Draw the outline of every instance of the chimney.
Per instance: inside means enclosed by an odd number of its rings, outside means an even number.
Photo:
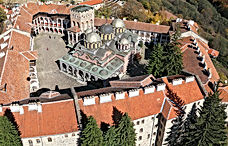
[[[110,19],[114,20],[116,18],[113,17]]]
[[[182,84],[183,79],[181,78],[177,79],[173,79],[172,82],[173,86]]]
[[[147,86],[149,87],[145,87],[144,90],[144,94],[146,94],[153,93],[155,89],[155,86]]]
[[[134,22],[137,22],[137,19],[134,19]]]
[[[161,84],[157,84],[157,91],[161,91],[165,90],[166,84],[164,83],[159,83]]]
[[[139,96],[139,89],[131,89],[133,90],[129,90],[129,97],[132,97]]]
[[[78,97],[73,87],[71,87],[71,92],[73,96],[74,100],[74,104],[77,118],[78,124],[79,122],[79,127],[82,128],[81,118],[82,120],[81,116],[80,107],[78,101]]]
[[[202,52],[200,50],[198,56],[199,57],[203,56],[202,55]]]
[[[0,104],[0,111],[1,113],[3,109],[3,105],[1,104]]]
[[[87,96],[89,97],[84,97],[83,100],[83,105],[85,106],[90,105],[94,105],[95,103],[95,96]]]
[[[101,19],[104,19],[106,17],[102,16],[101,15]]]
[[[116,100],[125,99],[125,92],[116,92],[115,95]]]
[[[205,54],[204,57],[202,57],[201,63],[204,64],[205,62]]]
[[[187,83],[191,82],[195,80],[195,77],[194,76],[190,76],[185,78],[185,82]]]
[[[208,68],[208,78],[210,79],[212,76],[211,68]]]
[[[126,17],[124,17],[123,20],[126,21]]]
[[[18,103],[12,103],[10,106],[11,113],[12,112],[19,112],[20,114],[24,114],[24,110],[22,105],[21,107]]]
[[[204,69],[207,70],[207,64],[208,63],[204,62]]]
[[[112,98],[112,94],[108,93],[110,94],[104,94],[100,95],[100,103],[112,102],[110,101],[112,101],[111,96]]]
[[[40,102],[37,102],[37,109],[38,113],[41,113],[42,111],[42,106]]]

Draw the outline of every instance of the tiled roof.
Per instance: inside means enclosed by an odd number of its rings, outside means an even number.
[[[218,57],[219,55],[219,51],[213,49],[209,49],[208,52],[208,54],[212,55],[214,57]]]
[[[220,97],[221,98],[223,102],[228,102],[228,86],[224,86],[226,87],[220,87],[219,90],[221,92]]]
[[[189,46],[193,44],[188,42],[193,42],[191,37],[186,37],[188,38],[182,38],[182,43],[184,48],[180,48],[182,49],[183,57],[183,61],[184,69],[199,76],[203,84],[207,83],[208,80],[213,81],[211,82],[217,81],[219,80],[219,76],[207,52],[204,44],[198,39],[196,39],[196,43],[197,42],[199,47],[202,54],[203,55],[205,55],[205,61],[207,64],[208,68],[210,68],[212,73],[212,78],[210,79],[208,79],[208,75],[206,75],[203,71],[203,67],[200,66],[200,60],[197,59],[198,55],[196,52],[197,51],[193,48]],[[183,43],[186,42],[188,43]]]
[[[104,0],[88,0],[90,1],[85,1],[80,3],[79,5],[85,5],[83,4],[90,5],[96,5],[104,2],[102,1]]]
[[[86,105],[88,106],[83,105],[83,97],[87,96],[87,94],[81,94],[84,92],[79,92],[78,94],[80,97],[79,102],[80,108],[86,116],[93,115],[99,124],[102,122],[112,124],[112,116],[114,107],[122,112],[126,112],[130,115],[133,120],[152,115],[162,112],[163,115],[167,118],[168,116],[170,105],[167,101],[163,104],[164,99],[166,98],[166,94],[167,90],[161,91],[154,91],[154,93],[144,94],[144,92],[140,87],[139,92],[139,96],[133,97],[129,97],[125,89],[125,99],[116,100],[114,94],[111,95],[112,101],[104,103],[100,103],[98,95],[105,93],[99,91],[103,91],[113,89],[110,87],[106,88],[88,91],[83,91],[91,94],[88,96],[95,96],[96,103],[93,105]],[[169,87],[171,89],[187,104],[194,102],[198,100],[203,99],[204,96],[200,89],[199,85],[198,85],[196,80],[187,83],[184,81],[179,85],[172,85],[172,79],[177,78],[185,78],[185,76],[173,76],[166,78],[162,78],[162,79]],[[124,91],[119,88],[114,92],[120,91]],[[105,92],[106,93],[113,93],[111,92]],[[161,112],[162,106],[163,110]],[[157,80],[161,81],[161,79]]]
[[[13,101],[20,100],[26,98],[27,98],[31,95],[29,94],[30,84],[28,80],[27,82],[27,77],[29,77],[29,61],[22,56],[19,52],[13,50],[8,50],[7,53],[7,57],[5,61],[5,65],[3,69],[1,85],[6,85],[6,92],[4,91],[0,91],[0,97],[1,95],[0,102],[1,103],[8,103]]]
[[[29,60],[37,60],[37,56],[35,56],[31,53],[29,53],[33,51],[27,51],[25,52],[20,53],[23,55],[21,56],[24,56],[27,60],[31,61]],[[37,52],[36,50],[35,52]]]
[[[119,111],[123,112],[127,112],[133,121],[134,120],[144,117],[156,114],[160,112],[164,98],[164,94],[163,91],[156,92],[151,94],[144,94],[142,90],[139,91],[139,96],[135,97],[128,97],[128,94],[125,94],[125,99],[121,100],[115,100],[113,95],[112,97],[113,101],[112,102],[102,103],[97,103],[99,102],[99,98],[97,96],[96,100],[96,104],[94,105],[85,106],[83,105],[83,101],[81,98],[79,101],[80,108],[83,112],[85,114],[88,116],[92,115],[97,121],[100,126],[101,121],[106,123],[111,124],[113,123],[112,118],[113,112],[113,108],[117,108]]]
[[[24,114],[20,114],[19,112],[13,112],[13,114],[17,123],[19,127],[19,131],[21,132],[21,136],[22,138],[31,137],[36,137],[40,136],[51,135],[67,133],[74,132],[78,130],[76,117],[73,100],[68,100],[66,101],[57,102],[51,103],[43,103],[42,106],[42,112],[39,112],[35,110],[34,111],[30,111],[29,112],[27,104],[23,106],[24,112]],[[0,113],[2,116],[7,108],[3,108],[3,112]]]
[[[167,34],[169,32],[170,28],[170,26],[162,25],[158,25],[147,23],[142,22],[128,21],[124,21],[125,25],[127,29],[139,30],[148,32],[152,32],[163,33]],[[96,26],[100,26],[106,23],[107,21],[107,23],[111,23],[113,21],[110,19],[106,20],[106,19],[99,18],[95,18],[94,21],[94,25]]]
[[[73,27],[66,29],[73,32],[80,32],[81,31],[79,27],[77,26],[75,26]]]
[[[9,45],[9,48],[13,47],[13,50],[20,52],[27,51],[30,49],[30,37],[27,36],[22,34],[15,31],[12,31],[11,38]]]

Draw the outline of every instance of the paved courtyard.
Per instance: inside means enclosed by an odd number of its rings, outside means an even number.
[[[39,84],[40,88],[48,88],[52,90],[54,90],[57,84],[60,90],[61,89],[65,89],[65,88],[81,86],[81,84],[76,81],[76,80],[69,77],[60,71],[58,66],[56,62],[59,58],[63,56],[69,51],[66,47],[65,49],[65,44],[63,40],[60,35],[46,34],[40,34],[35,38],[34,43],[34,50],[38,50],[38,55],[37,66],[36,64],[38,74]],[[48,37],[51,36],[51,39]]]

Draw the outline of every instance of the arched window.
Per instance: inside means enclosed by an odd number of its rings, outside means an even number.
[[[78,28],[80,28],[80,25],[78,21],[77,24]]]
[[[52,142],[52,138],[48,137],[48,142]]]
[[[74,20],[73,23],[73,27],[77,25],[76,24]]]
[[[33,144],[32,140],[28,140],[29,146],[33,146]]]

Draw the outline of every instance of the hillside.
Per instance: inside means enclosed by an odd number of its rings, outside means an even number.
[[[219,50],[220,54],[218,58],[215,60],[217,60],[216,67],[220,70],[218,71],[226,70],[220,73],[226,76],[227,79],[228,73],[228,30],[227,7],[227,3],[225,3],[225,0],[138,0],[139,2],[143,4],[144,8],[149,10],[152,12],[161,11],[159,10],[165,9],[171,12],[177,16],[186,19],[191,19],[195,21],[199,24],[200,28],[199,33],[200,35],[208,40],[209,40],[209,46],[214,49]]]

